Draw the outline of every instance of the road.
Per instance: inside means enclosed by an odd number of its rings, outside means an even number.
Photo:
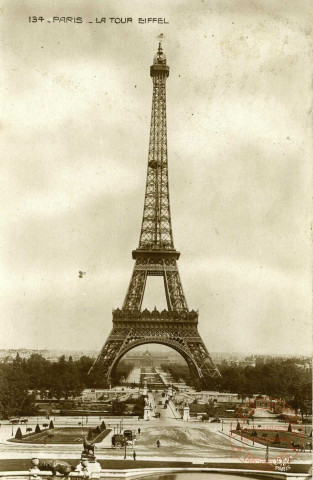
[[[157,409],[161,412],[161,419],[152,417],[150,421],[123,421],[123,428],[136,429],[140,428],[141,432],[137,437],[134,448],[139,459],[170,460],[178,459],[182,461],[188,461],[195,460],[201,463],[213,460],[237,460],[236,454],[232,448],[229,435],[229,421],[223,421],[223,432],[221,432],[221,425],[195,421],[186,422],[176,418],[171,408],[163,409],[157,404],[164,399],[160,393],[149,394],[152,406],[157,405]],[[11,437],[12,427],[8,425],[2,425],[0,432],[0,459],[11,459],[15,458],[26,459],[38,456],[42,458],[68,458],[79,459],[82,447],[78,445],[36,445],[9,443],[5,443],[7,439]],[[110,449],[110,438],[107,438],[107,442],[96,449],[97,459],[122,459],[125,451]],[[265,449],[261,447],[250,448],[258,457],[265,458]],[[310,453],[297,453],[297,460],[310,460]],[[276,457],[279,451],[270,451],[270,458]],[[99,417],[89,419],[90,424],[95,424]],[[37,419],[33,418],[29,423],[34,426]],[[128,446],[128,455],[132,454],[133,448]],[[161,446],[157,448],[156,443],[159,439]]]

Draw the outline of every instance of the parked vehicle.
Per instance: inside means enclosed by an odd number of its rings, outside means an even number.
[[[135,431],[129,430],[124,430],[124,435],[127,441],[132,441],[136,439],[136,435]]]
[[[210,419],[210,423],[220,423],[221,422],[219,418],[217,416],[215,419],[214,417],[211,421]]]
[[[126,439],[124,435],[125,434],[114,434],[112,437],[112,448],[118,448],[116,449],[122,448],[124,447],[127,440]]]
[[[13,418],[9,420],[9,423],[15,425],[15,424],[19,424],[19,421],[21,421],[17,418]]]
[[[127,444],[132,444],[136,438],[136,434],[135,431],[129,430],[124,430],[124,433],[118,433],[113,435],[112,438],[112,448],[118,448],[116,449],[122,448]]]
[[[161,413],[160,412],[156,412],[155,414],[155,418],[160,418],[161,417]]]

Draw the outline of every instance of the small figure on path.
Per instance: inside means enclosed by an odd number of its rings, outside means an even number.
[[[157,440],[156,445],[159,449],[160,447],[160,440]]]
[[[141,429],[139,427],[138,429],[138,434],[142,433],[141,432]]]
[[[134,462],[136,459],[136,453],[134,450],[133,455]]]

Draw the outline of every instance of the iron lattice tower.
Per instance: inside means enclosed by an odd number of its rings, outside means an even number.
[[[188,364],[191,374],[204,379],[220,375],[209,354],[198,331],[198,312],[189,311],[183,290],[177,265],[180,254],[174,247],[171,221],[169,193],[167,144],[166,103],[166,81],[169,75],[169,67],[166,63],[166,59],[160,43],[149,72],[153,82],[153,91],[147,177],[142,224],[138,248],[131,253],[136,262],[122,309],[113,310],[113,328],[91,370],[101,366],[108,380],[109,380],[116,366],[125,353],[136,346],[148,343],[159,343],[172,347],[182,355]],[[168,309],[161,312],[145,310],[141,311],[147,276],[163,276]]]

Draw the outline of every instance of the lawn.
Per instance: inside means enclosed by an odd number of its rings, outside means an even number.
[[[37,434],[32,434],[25,436],[21,439],[12,439],[9,441],[21,443],[44,444],[82,444],[82,440],[83,436],[87,437],[89,429],[84,427],[85,428],[75,427],[66,427],[62,428],[47,429]],[[102,441],[109,433],[112,429],[105,429],[100,433],[92,440],[94,443],[98,443]]]

